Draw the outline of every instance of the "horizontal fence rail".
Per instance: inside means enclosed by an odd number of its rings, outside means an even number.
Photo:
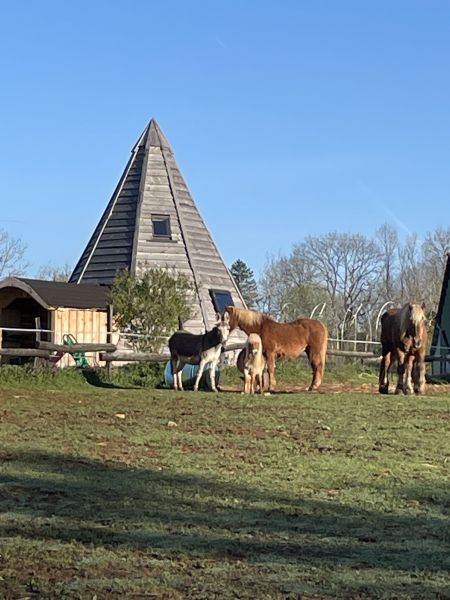
[[[59,344],[43,341],[36,342],[36,348],[56,352],[66,352],[72,354],[76,352],[114,352],[117,347],[115,344],[105,343],[83,343],[63,344]]]
[[[132,350],[119,349],[117,344],[109,343],[90,343],[58,344],[40,339],[41,334],[54,334],[54,330],[36,328],[0,327],[0,356],[13,358],[18,357],[40,358],[54,361],[57,354],[65,353],[73,355],[79,352],[98,354],[99,360],[106,363],[109,369],[113,362],[164,362],[170,360],[170,356],[167,351],[159,353],[151,352],[136,352]],[[328,356],[359,359],[366,364],[376,364],[380,362],[380,341],[374,340],[328,338],[329,345],[327,352]],[[4,333],[10,332],[15,335],[35,334],[34,348],[3,347],[1,342],[5,340]],[[425,360],[429,363],[440,363],[444,366],[450,362],[450,347],[438,346],[432,346],[430,355],[426,356]],[[129,338],[147,338],[146,334],[136,334],[114,331],[116,332],[106,332],[107,339],[111,339],[112,335],[118,336],[119,341]],[[224,353],[240,351],[246,345],[242,342],[225,345]],[[76,338],[83,337],[83,332],[71,332]],[[362,345],[366,350],[357,350],[356,347]],[[305,352],[299,356],[306,357]],[[438,354],[432,352],[434,349]],[[368,349],[373,348],[374,352]]]
[[[337,338],[328,338],[328,342],[345,343],[358,344],[362,344],[366,345],[371,344],[378,345],[382,344],[378,341],[373,340],[369,340],[351,339],[352,340]]]
[[[42,350],[34,348],[0,348],[0,356],[10,357],[13,358],[18,357],[29,358],[41,358],[48,359],[50,356],[50,352],[47,350]]]
[[[0,331],[5,331],[10,332],[8,331],[19,333],[54,333],[54,331],[45,329],[23,328],[1,327],[0,326]]]

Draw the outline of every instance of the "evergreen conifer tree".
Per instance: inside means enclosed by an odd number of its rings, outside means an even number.
[[[249,308],[255,308],[258,298],[258,291],[253,271],[247,266],[245,262],[238,258],[231,266],[230,271],[240,291],[245,302]]]

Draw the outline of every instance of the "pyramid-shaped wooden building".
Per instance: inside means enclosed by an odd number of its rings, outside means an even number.
[[[185,326],[191,331],[201,332],[212,327],[215,321],[215,313],[222,310],[228,303],[243,307],[244,303],[238,289],[221,256],[182,176],[169,143],[156,122],[152,119],[133,148],[131,157],[117,186],[104,212],[70,278],[71,283],[93,283],[111,285],[118,270],[125,268],[138,275],[148,268],[157,267],[172,269],[186,274],[190,279],[194,288],[193,317]]]

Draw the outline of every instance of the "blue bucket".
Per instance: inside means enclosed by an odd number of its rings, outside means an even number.
[[[197,375],[200,366],[196,365],[185,364],[182,371],[182,381],[184,389],[193,389]],[[210,381],[210,363],[205,368],[199,385],[199,389],[204,389],[211,390]],[[164,381],[166,386],[173,389],[173,377],[171,363],[169,360],[166,364],[164,371]],[[220,370],[217,366],[216,371],[216,387],[220,382]]]

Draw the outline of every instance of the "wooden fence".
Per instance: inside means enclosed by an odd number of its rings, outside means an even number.
[[[42,334],[48,335],[54,332],[40,328],[40,319],[36,318],[36,328],[0,328],[0,357],[13,358],[35,358],[35,366],[38,360],[43,360],[49,362],[55,362],[55,359],[59,358],[66,353],[73,355],[80,352],[88,353],[91,352],[114,352],[117,348],[115,344],[109,343],[87,343],[61,344],[56,344],[52,342],[42,340]],[[30,334],[34,334],[34,343],[33,347],[24,348],[22,347],[3,347],[3,331],[12,332],[17,335],[24,335],[30,337]]]
[[[75,343],[71,345],[53,343],[40,339],[43,333],[47,334],[52,332],[35,327],[35,329],[15,329],[16,332],[35,333],[34,347],[26,348],[2,348],[2,328],[0,328],[0,357],[4,356],[11,358],[21,357],[39,359],[50,362],[54,362],[55,355],[66,353],[73,355],[80,352],[91,353],[99,353],[99,360],[105,362],[109,371],[113,362],[166,362],[170,359],[170,355],[166,353],[133,352],[118,350],[117,345],[110,342],[104,343]],[[379,342],[363,340],[338,340],[330,339],[327,355],[335,357],[354,358],[366,364],[378,364],[381,359],[378,353],[369,350],[343,349],[344,343],[349,347],[356,348],[357,344],[363,344],[367,349],[370,345],[375,348],[379,347]],[[440,362],[444,364],[450,360],[450,353],[442,356],[431,355],[426,357],[426,362]],[[228,352],[242,350],[244,343],[226,345],[223,351]],[[305,352],[301,356],[306,357]],[[109,341],[112,336],[108,335]]]

